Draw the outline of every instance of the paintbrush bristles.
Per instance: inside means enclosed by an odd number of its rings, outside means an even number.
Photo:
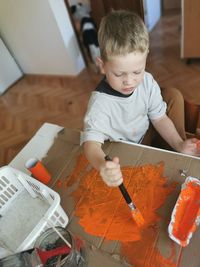
[[[136,209],[134,210],[132,210],[131,213],[132,217],[136,223],[139,227],[143,226],[145,223],[145,221],[140,211]]]

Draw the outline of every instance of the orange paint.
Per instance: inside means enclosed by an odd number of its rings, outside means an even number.
[[[176,251],[175,243],[172,241],[170,241],[168,251],[169,249],[169,255],[168,255],[164,257],[155,246],[155,244],[159,237],[158,233],[158,229],[152,228],[150,227],[143,230],[141,240],[137,242],[131,242],[123,243],[122,245],[122,249],[121,253],[128,259],[129,264],[130,264],[135,267],[178,267],[177,263],[175,262],[177,258]]]
[[[56,183],[57,187],[61,188],[62,186],[62,181],[59,179]]]
[[[80,181],[78,188],[72,194],[75,201],[75,214],[79,218],[79,222],[86,232],[96,236],[103,237],[108,240],[117,240],[121,241],[122,247],[122,253],[130,263],[137,267],[148,266],[161,267],[165,266],[174,267],[174,256],[168,259],[164,258],[155,247],[155,241],[158,235],[158,230],[156,224],[161,218],[157,211],[164,204],[167,197],[175,188],[175,183],[168,185],[167,180],[163,175],[164,163],[156,165],[148,164],[143,166],[133,167],[123,167],[122,172],[124,179],[124,183],[133,201],[144,217],[145,223],[141,230],[132,219],[129,207],[125,203],[123,198],[118,188],[108,187],[102,180],[98,172],[94,169],[90,169],[85,157],[81,155],[73,172],[66,180],[70,181],[71,186],[75,182]],[[148,253],[150,253],[151,259],[156,258],[157,264],[145,265]],[[169,264],[162,265],[166,260]]]
[[[176,240],[180,245],[184,246],[188,245],[189,241],[189,240],[196,229],[196,221],[197,219],[200,215],[200,181],[196,179],[192,178],[193,179],[188,178],[182,189],[174,209],[174,211],[172,215],[172,221],[170,222],[171,230],[171,234]]]

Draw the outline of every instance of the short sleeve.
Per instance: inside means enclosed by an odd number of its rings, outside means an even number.
[[[160,88],[157,83],[152,76],[152,82],[150,90],[150,94],[148,106],[148,115],[150,120],[153,120],[158,119],[164,116],[166,113],[167,106],[165,102],[164,102],[162,97]]]
[[[100,143],[104,143],[105,140],[109,138],[101,131],[101,129],[100,122],[96,120],[90,116],[92,114],[87,114],[84,120],[84,129],[81,133],[81,137],[80,142],[81,146],[84,142],[89,141],[95,141]]]
[[[84,118],[84,129],[81,133],[81,137],[80,142],[81,146],[84,142],[89,141],[95,141],[100,143],[104,143],[104,141],[109,139],[109,138],[105,133],[107,132],[108,118],[104,112],[102,110],[102,106],[98,103],[100,102],[96,101],[95,97],[92,97],[89,102],[88,109],[86,114]]]

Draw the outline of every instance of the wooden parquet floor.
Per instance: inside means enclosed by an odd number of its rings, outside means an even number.
[[[193,59],[190,65],[186,64],[186,61],[180,58],[180,50],[181,28],[181,19],[179,14],[169,14],[166,16],[162,17],[153,30],[150,34],[150,51],[148,59],[147,70],[151,72],[161,87],[175,87],[179,89],[182,93],[185,99],[190,102],[197,104],[200,104],[200,59]]]
[[[44,122],[54,123],[64,127],[80,129],[82,128],[83,118],[91,91],[94,89],[101,77],[90,70],[84,70],[79,76],[74,78],[64,77],[48,77],[26,76],[19,81],[0,97],[0,112],[1,120],[0,143],[0,166],[8,164],[11,160],[22,148],[29,140]]]
[[[9,89],[4,95],[0,96],[0,114],[1,120],[0,143],[0,166],[8,164],[11,160],[23,147],[35,133],[44,122],[54,123],[68,128],[81,129],[83,122],[83,117],[87,106],[89,95],[101,78],[101,75],[96,74],[92,69],[88,68],[76,77],[52,77],[25,76]],[[180,88],[185,98],[200,105],[200,61],[196,60],[190,65],[185,64],[180,58],[180,15],[168,15],[163,17],[150,34],[151,44],[147,66],[147,70],[152,73],[161,86],[165,87],[167,86]]]

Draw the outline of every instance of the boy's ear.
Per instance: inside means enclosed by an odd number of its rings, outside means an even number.
[[[104,65],[104,64],[103,60],[99,57],[96,58],[96,63],[99,68],[101,73],[104,74],[105,74]]]

